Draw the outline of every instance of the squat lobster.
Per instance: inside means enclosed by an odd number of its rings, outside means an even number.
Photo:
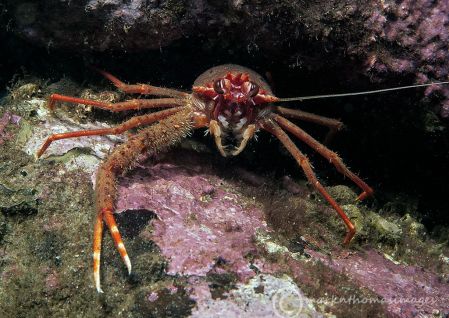
[[[93,265],[95,285],[98,292],[102,292],[100,281],[100,266],[101,244],[104,222],[108,227],[114,242],[130,274],[131,263],[113,215],[117,194],[116,186],[118,177],[132,165],[143,151],[160,152],[184,138],[195,129],[206,127],[214,139],[219,152],[225,157],[238,155],[259,130],[265,130],[277,137],[296,160],[303,170],[308,180],[321,194],[336,211],[345,223],[347,230],[343,243],[348,244],[355,234],[356,229],[342,209],[319,182],[307,158],[296,146],[287,134],[286,131],[307,144],[332,163],[338,171],[353,181],[363,191],[356,199],[361,200],[372,194],[373,189],[347,168],[338,155],[327,148],[285,117],[311,122],[328,127],[332,133],[342,128],[340,121],[301,111],[273,105],[273,103],[316,98],[343,96],[348,94],[303,97],[282,99],[274,96],[269,86],[259,74],[242,66],[228,64],[211,68],[197,78],[190,94],[176,90],[143,84],[131,85],[126,84],[107,72],[99,71],[120,90],[126,93],[160,96],[165,98],[145,99],[135,99],[117,103],[109,103],[54,94],[50,96],[49,108],[53,109],[56,102],[65,102],[89,105],[114,112],[143,109],[166,108],[155,112],[134,117],[115,127],[102,129],[71,132],[51,135],[37,152],[37,157],[41,156],[53,141],[75,137],[98,135],[109,135],[120,134],[130,129],[150,125],[142,129],[122,144],[116,147],[101,165],[98,172],[95,192],[97,215],[94,228],[93,249]],[[432,84],[423,84],[396,88],[400,89],[419,86],[426,86]],[[365,93],[384,91],[380,90]]]

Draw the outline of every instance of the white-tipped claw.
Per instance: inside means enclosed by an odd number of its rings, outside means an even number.
[[[130,275],[132,270],[132,267],[130,259],[128,255],[125,255],[123,259],[126,266],[128,270],[128,274]]]
[[[100,277],[100,273],[98,272],[94,272],[94,277],[96,289],[98,293],[104,293],[102,289],[101,290]]]

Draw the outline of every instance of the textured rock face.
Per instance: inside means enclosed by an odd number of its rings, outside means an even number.
[[[10,21],[8,29],[26,39],[48,49],[66,49],[76,52],[82,51],[87,52],[111,50],[131,52],[135,51],[158,50],[182,39],[182,49],[207,54],[215,54],[214,48],[225,48],[230,51],[250,53],[258,58],[282,60],[285,66],[307,68],[313,70],[349,62],[352,71],[382,81],[395,77],[408,77],[419,83],[448,78],[448,62],[449,10],[447,1],[356,1],[352,0],[314,1],[219,1],[192,0],[187,1],[146,1],[140,0],[124,1],[98,0],[64,1],[9,0],[6,5],[6,19]],[[427,89],[426,96],[437,91],[441,104],[441,114],[447,117],[449,113],[449,90],[443,87]]]
[[[411,1],[385,1],[382,5],[377,7],[365,25],[372,30],[375,37],[396,46],[392,51],[382,50],[384,54],[372,52],[368,60],[368,67],[380,74],[390,71],[401,74],[413,73],[419,82],[427,82],[432,79],[447,79],[449,68],[448,62],[449,58],[449,5],[447,1]],[[443,87],[431,87],[426,90],[426,96],[438,89],[444,99],[440,113],[445,117],[449,116],[449,88]]]
[[[267,2],[253,1],[173,1],[169,0],[155,1],[132,0],[128,1],[93,0],[73,1],[61,1],[53,0],[44,2],[32,1],[9,1],[7,7],[10,15],[14,20],[15,32],[30,40],[43,45],[58,48],[82,48],[86,50],[99,50],[114,49],[137,50],[158,49],[167,45],[178,39],[200,35],[219,41],[233,41],[238,45],[251,46],[247,49],[256,49],[260,46],[273,49],[280,44],[317,35],[328,37],[331,32],[342,32],[339,26],[329,29],[322,28],[330,22],[339,21],[343,25],[347,23],[361,23],[365,17],[358,18],[362,7],[347,1],[318,2],[311,4],[294,1]],[[370,7],[366,6],[362,12],[369,12]]]
[[[27,39],[39,44],[57,48],[72,48],[81,47],[87,50],[125,49],[153,49],[164,46],[181,37],[183,30],[187,30],[193,21],[183,17],[186,9],[184,2],[170,1],[148,1],[136,0],[124,2],[120,1],[86,0],[88,1],[10,1],[9,6],[19,32]]]
[[[414,266],[407,266],[400,264],[395,264],[374,250],[368,250],[362,254],[357,253],[344,258],[328,260],[322,255],[309,251],[313,255],[324,262],[329,267],[338,272],[345,272],[361,286],[367,287],[375,293],[380,299],[384,300],[389,313],[393,316],[402,317],[414,317],[418,315],[428,315],[436,313],[443,314],[447,313],[447,304],[449,300],[449,284],[445,281],[422,268]]]
[[[7,112],[6,111],[0,119],[0,145],[5,142],[5,140],[13,139],[12,138],[11,134],[6,131],[7,129],[8,124],[18,124],[20,120],[20,117],[15,115],[11,115],[11,114]]]
[[[311,262],[319,261],[332,273],[342,273],[356,283],[352,292],[342,300],[329,289],[327,297],[312,299],[305,296],[301,290],[287,282],[289,277],[273,281],[272,273],[279,274],[287,270],[281,264],[285,261],[300,288],[307,288],[316,274],[319,278],[322,273],[315,273],[315,269],[306,267],[303,260],[295,259],[285,246],[275,246],[268,233],[259,234],[271,230],[265,223],[263,212],[245,197],[234,192],[232,185],[217,177],[212,166],[190,164],[201,161],[196,154],[185,153],[183,159],[188,163],[185,167],[168,163],[141,167],[134,173],[124,179],[120,186],[118,211],[126,211],[123,218],[129,213],[140,213],[150,210],[156,214],[151,232],[140,232],[140,236],[155,242],[168,262],[167,274],[190,277],[188,284],[192,296],[197,302],[192,317],[223,315],[227,317],[237,317],[246,313],[251,317],[268,317],[277,311],[277,297],[286,297],[291,294],[300,302],[291,304],[301,313],[316,317],[324,317],[314,310],[322,302],[334,305],[344,301],[355,307],[364,302],[383,303],[387,313],[393,317],[412,317],[420,314],[445,313],[449,295],[449,285],[441,277],[423,268],[393,263],[376,250],[368,249],[362,252],[334,252],[330,259],[323,253],[306,248],[305,253],[311,255]],[[210,286],[206,285],[203,279],[212,274],[237,276],[237,289],[229,292],[225,300],[212,300]],[[277,257],[280,264],[273,263],[260,255],[262,247]],[[264,298],[253,291],[258,285],[266,286]],[[357,287],[374,293],[370,296],[356,294]],[[261,273],[260,277],[251,280],[257,273]],[[396,229],[388,230],[397,236]],[[323,290],[331,287],[322,285]],[[285,290],[287,286],[294,291]],[[338,284],[332,288],[341,288]],[[245,301],[250,304],[243,307]]]
[[[142,234],[155,241],[160,248],[162,253],[169,261],[167,273],[174,275],[180,274],[190,276],[204,276],[213,272],[223,273],[228,271],[237,275],[241,281],[255,275],[254,271],[249,268],[251,264],[246,258],[252,254],[257,254],[253,238],[257,230],[267,230],[263,212],[254,206],[239,195],[227,191],[223,181],[216,177],[210,168],[199,165],[191,166],[187,169],[179,166],[167,164],[158,164],[152,167],[139,168],[138,174],[133,175],[120,185],[118,211],[130,210],[126,213],[132,213],[132,210],[150,210],[157,214],[157,219],[153,221],[154,228],[153,233]]]

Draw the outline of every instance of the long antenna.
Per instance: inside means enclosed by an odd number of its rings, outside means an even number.
[[[361,95],[375,94],[380,93],[392,91],[401,90],[419,87],[425,87],[435,85],[440,85],[449,84],[449,81],[442,82],[435,82],[423,84],[418,84],[414,85],[397,87],[391,88],[374,90],[349,93],[335,94],[320,95],[308,96],[299,97],[285,98],[279,98],[278,102],[302,101],[304,100],[319,99],[328,98],[341,97]]]

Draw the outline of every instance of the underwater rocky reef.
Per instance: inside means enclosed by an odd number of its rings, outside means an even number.
[[[297,64],[313,69],[327,63],[329,57],[339,59],[345,57],[358,62],[358,71],[383,80],[393,74],[422,83],[431,80],[444,80],[448,77],[449,41],[447,29],[449,10],[448,1],[365,1],[338,0],[328,1],[244,1],[240,0],[218,1],[195,0],[191,1],[156,0],[152,1],[133,0],[129,1],[94,0],[72,1],[44,1],[15,0],[4,3],[13,32],[28,41],[49,49],[65,49],[77,51],[104,51],[108,50],[129,51],[156,50],[169,46],[178,40],[201,37],[203,41],[236,50],[244,48],[268,59],[284,59],[286,64]],[[426,96],[437,90],[441,103],[442,116],[449,116],[449,90],[445,86],[426,90]]]
[[[355,224],[358,232],[349,246],[344,246],[345,225],[328,203],[308,185],[302,171],[277,140],[261,132],[239,156],[230,159],[221,157],[210,137],[199,131],[164,153],[142,155],[134,167],[119,178],[116,218],[134,268],[129,276],[108,232],[104,234],[101,276],[104,294],[96,292],[92,274],[92,236],[95,217],[94,190],[98,166],[118,144],[123,143],[131,134],[77,138],[55,141],[39,160],[34,155],[49,135],[62,132],[111,127],[131,118],[136,112],[115,113],[75,104],[58,103],[52,112],[48,107],[48,97],[54,93],[112,102],[128,99],[90,67],[100,67],[131,83],[147,83],[189,91],[196,77],[211,66],[232,62],[255,69],[266,77],[278,97],[348,92],[448,80],[449,7],[446,1],[260,1],[256,0],[204,1],[104,1],[19,1],[0,3],[1,42],[0,65],[0,311],[2,317],[405,317],[446,317],[449,313],[449,219],[446,202],[449,167],[448,101],[449,85],[362,97],[303,102],[300,109],[343,120],[346,129],[335,135],[328,146],[339,153],[352,170],[375,189],[374,197],[356,203],[357,188],[303,143],[297,143],[310,159],[319,178]],[[306,122],[300,126],[322,141],[327,132]]]

